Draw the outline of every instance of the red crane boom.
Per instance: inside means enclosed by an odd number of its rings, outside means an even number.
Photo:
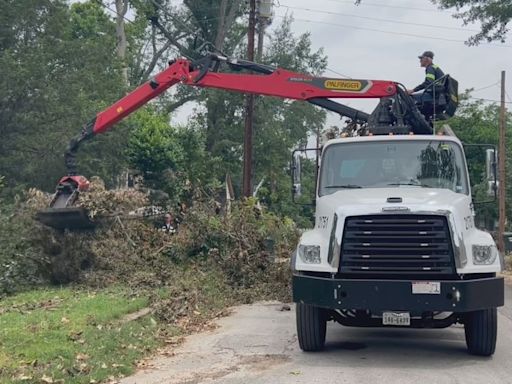
[[[370,115],[330,100],[337,98],[397,98],[397,102],[393,103],[395,109],[400,108],[407,110],[406,105],[412,102],[397,83],[391,81],[347,79],[318,77],[263,65],[243,60],[235,60],[213,54],[194,62],[184,59],[180,59],[170,62],[167,68],[98,114],[84,126],[80,134],[71,140],[64,156],[69,175],[60,180],[49,209],[39,212],[38,219],[44,223],[55,228],[87,227],[92,225],[81,208],[73,207],[79,192],[87,190],[89,183],[85,177],[77,175],[76,162],[76,151],[82,142],[96,135],[107,131],[117,123],[174,85],[178,84],[279,97],[307,101],[349,117],[355,121],[366,122],[374,115],[380,115],[380,110]],[[393,123],[398,129],[407,126],[403,110],[398,110]],[[229,73],[217,72],[221,63],[226,63],[232,70],[248,70],[257,73]],[[416,118],[419,122],[419,130],[430,130],[427,122]],[[390,108],[387,104],[383,109],[389,113]],[[384,123],[390,127],[389,120]],[[409,105],[409,109],[417,110]]]

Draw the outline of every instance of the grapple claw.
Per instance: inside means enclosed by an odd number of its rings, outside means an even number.
[[[91,229],[95,227],[95,224],[89,217],[86,209],[74,205],[78,200],[78,196],[80,192],[85,191],[89,188],[89,183],[85,177],[81,176],[67,176],[60,180],[55,194],[50,204],[50,207],[37,212],[36,219],[43,224],[53,228],[62,230],[65,229]]]

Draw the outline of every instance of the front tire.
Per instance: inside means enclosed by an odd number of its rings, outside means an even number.
[[[324,309],[309,304],[297,303],[296,306],[296,319],[298,339],[300,348],[304,351],[310,352],[315,351],[319,351],[324,348],[326,336],[326,325],[327,321],[326,312]]]
[[[466,313],[464,322],[465,335],[468,352],[473,355],[486,356],[491,356],[495,351],[497,335],[497,308],[492,308]]]

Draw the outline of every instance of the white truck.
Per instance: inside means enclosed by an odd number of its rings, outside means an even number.
[[[504,279],[496,275],[502,270],[502,260],[491,235],[475,227],[475,214],[463,145],[456,137],[448,135],[419,135],[405,134],[348,137],[330,140],[322,148],[316,191],[316,212],[314,229],[304,232],[292,258],[293,282],[293,296],[296,306],[298,340],[302,351],[317,351],[324,347],[326,336],[326,323],[332,320],[346,326],[369,327],[388,327],[443,328],[459,322],[464,325],[467,348],[471,354],[487,356],[494,354],[497,334],[497,307],[504,305]],[[295,191],[301,189],[296,175]]]
[[[321,349],[325,341],[326,321],[335,320],[346,325],[369,326],[391,325],[396,326],[439,327],[458,322],[465,323],[469,352],[485,355],[493,354],[496,337],[496,307],[503,305],[503,280],[495,276],[501,266],[496,247],[490,235],[475,228],[468,173],[461,144],[456,138],[432,136],[432,122],[454,115],[458,104],[457,81],[446,75],[432,83],[432,99],[417,106],[401,84],[383,80],[325,78],[218,55],[213,53],[194,61],[179,59],[170,61],[167,68],[92,118],[69,143],[64,155],[67,174],[59,182],[49,207],[38,212],[37,220],[57,230],[80,230],[93,228],[98,224],[90,220],[86,209],[79,204],[78,195],[87,192],[90,183],[77,170],[77,150],[88,140],[107,131],[124,118],[176,84],[272,96],[305,101],[350,119],[350,127],[367,135],[331,141],[324,147],[316,192],[316,228],[303,234],[294,257],[293,295],[297,305],[297,322],[300,346],[309,351]],[[380,102],[372,113],[368,114],[334,101],[339,98],[379,98]],[[222,72],[220,66],[227,66],[230,71]],[[239,70],[256,73],[239,74]]]

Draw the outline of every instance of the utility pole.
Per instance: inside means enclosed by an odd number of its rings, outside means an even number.
[[[262,58],[263,48],[264,35],[266,26],[263,21],[265,20],[259,19],[258,24],[258,41],[256,59],[257,62],[260,62]]]
[[[505,115],[506,117],[505,108],[505,71],[501,71],[501,103],[499,125],[499,149],[498,153],[499,157],[498,159],[499,177],[498,175],[499,183],[499,191],[498,195],[499,209],[499,214],[498,245],[499,249],[503,254],[505,251],[504,236],[506,216],[505,206],[506,188],[506,180],[505,161],[506,157],[505,134]]]
[[[252,196],[252,159],[253,147],[252,143],[253,135],[253,125],[254,103],[254,94],[250,94],[246,96],[246,102],[245,109],[246,111],[244,133],[244,158],[243,181],[243,194],[246,198]],[[256,0],[250,0],[249,26],[248,35],[248,51],[247,55],[249,61],[254,61],[254,52],[256,17]]]

